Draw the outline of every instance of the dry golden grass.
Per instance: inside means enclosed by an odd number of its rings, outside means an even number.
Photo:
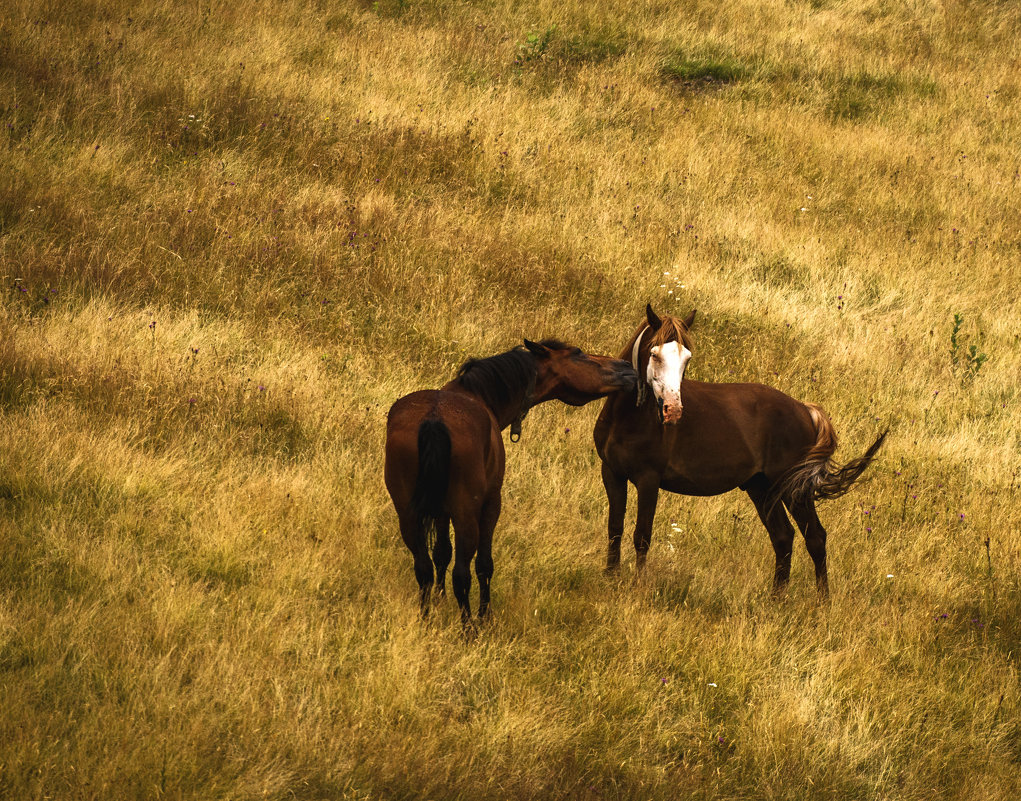
[[[1021,551],[1019,367],[1021,13],[996,0],[793,0],[654,3],[255,2],[231,3],[10,0],[0,18],[0,784],[0,798],[704,798],[1013,799],[1021,782]],[[605,503],[590,432],[598,409],[536,408],[510,458],[495,552],[494,621],[474,644],[463,641],[451,601],[421,626],[413,576],[381,479],[384,415],[397,396],[446,381],[465,357],[499,352],[527,337],[557,336],[595,352],[619,353],[649,299],[662,311],[699,310],[692,378],[763,381],[828,409],[849,459],[888,423],[894,432],[863,484],[820,510],[830,534],[831,606],[817,604],[807,554],[797,545],[790,596],[770,599],[772,549],[746,497],[661,498],[646,582],[604,578]],[[964,315],[952,353],[954,314]]]

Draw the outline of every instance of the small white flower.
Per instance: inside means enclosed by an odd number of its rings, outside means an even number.
[[[707,686],[714,687],[714,688],[718,686],[715,682],[709,682]]]
[[[891,579],[895,576],[892,574],[887,574],[886,577],[887,579]]]

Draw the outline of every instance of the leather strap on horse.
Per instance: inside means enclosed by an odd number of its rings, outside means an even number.
[[[632,365],[637,374],[639,369],[638,360],[640,346],[645,332],[650,329],[647,324],[639,334],[635,341],[632,352]],[[637,393],[636,406],[640,407],[644,402],[648,385],[644,377],[639,374],[636,387]]]
[[[509,438],[512,443],[516,443],[520,441],[521,435],[522,422],[525,415],[523,411],[511,424]]]
[[[520,441],[521,436],[522,422],[533,405],[535,382],[535,376],[533,375],[518,414],[512,422],[510,428],[510,433],[509,438],[512,443],[516,443]]]

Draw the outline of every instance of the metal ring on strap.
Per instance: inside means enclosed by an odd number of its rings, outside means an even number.
[[[637,386],[636,384],[637,392],[636,406],[641,406],[644,402],[647,389],[647,384],[645,379],[639,372],[638,358],[640,346],[645,333],[649,328],[648,324],[639,334],[635,341],[632,352],[632,365],[638,377]]]

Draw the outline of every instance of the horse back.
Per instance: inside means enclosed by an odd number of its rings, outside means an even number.
[[[600,457],[621,474],[631,477],[650,470],[660,475],[663,488],[689,495],[714,495],[740,486],[761,472],[773,480],[802,458],[816,443],[816,428],[808,406],[773,388],[758,383],[720,384],[685,379],[682,385],[683,415],[677,425],[662,425],[651,402],[637,409],[633,393],[620,393],[607,399],[597,421],[594,436]]]
[[[697,433],[693,438],[693,447],[701,449],[711,444],[705,441],[712,436],[715,446],[742,453],[755,462],[756,470],[771,478],[776,477],[805,456],[817,442],[817,428],[813,413],[808,405],[772,387],[757,383],[716,384],[692,381],[686,389],[688,401],[685,406],[686,414],[690,406],[692,427]]]

